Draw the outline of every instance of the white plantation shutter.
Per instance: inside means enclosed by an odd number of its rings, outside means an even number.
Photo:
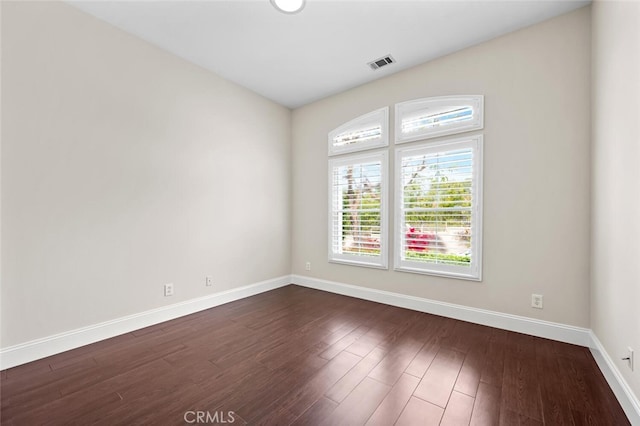
[[[332,138],[332,146],[335,148],[340,148],[359,143],[365,143],[374,140],[380,139],[382,135],[382,125],[376,122],[361,125],[356,128],[350,129],[338,134]]]
[[[481,191],[482,135],[463,139],[426,143],[396,150],[396,244],[395,249],[396,269],[401,270],[479,280],[481,276]]]
[[[387,165],[387,152],[353,155],[329,160],[329,257],[330,261],[385,268],[387,264],[386,233],[386,211],[385,204],[387,189],[386,175]]]
[[[483,128],[483,109],[484,97],[479,95],[447,96],[418,99],[396,104],[395,111],[396,122],[395,127],[396,143],[401,143],[459,133]]]
[[[340,126],[329,133],[328,138],[328,151],[330,156],[386,146],[388,145],[388,107],[384,107],[361,116],[350,121]]]
[[[474,280],[481,280],[482,254],[482,135],[473,135],[463,139],[443,139],[439,137],[462,133],[483,128],[484,97],[477,95],[457,95],[419,99],[395,104],[395,166],[393,179],[395,183],[394,218],[395,223],[394,266],[396,270]],[[353,152],[388,147],[388,106],[355,118],[328,133],[329,172],[328,177],[328,255],[329,261],[369,267],[387,268],[387,161],[388,149],[357,154]]]

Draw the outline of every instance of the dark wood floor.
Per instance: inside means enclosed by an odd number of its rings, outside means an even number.
[[[2,425],[73,424],[183,424],[200,420],[239,424],[294,425],[432,425],[621,425],[630,424],[587,349],[576,346],[304,288],[292,285],[51,357],[2,372]]]

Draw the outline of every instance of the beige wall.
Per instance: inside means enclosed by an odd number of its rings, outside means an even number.
[[[2,2],[2,277],[1,335],[3,347],[290,273],[290,111],[240,87],[173,56],[62,3]],[[169,281],[175,284],[175,296],[163,298],[161,286]],[[215,287],[204,287],[205,275],[213,275]]]
[[[591,327],[636,395],[640,395],[640,227],[638,220],[640,216],[640,2],[605,2],[597,1],[592,6],[593,46],[593,97],[592,104],[593,160],[591,306]],[[630,345],[635,351],[635,372],[631,371],[622,359]]]
[[[585,8],[297,109],[292,116],[288,110],[61,3],[2,3],[2,293],[2,348],[11,345],[273,277],[293,273],[589,328],[590,162],[590,9]],[[483,283],[327,263],[327,133],[347,120],[380,107],[415,98],[452,94],[481,94],[485,95],[484,244]],[[592,291],[610,305],[595,305],[591,319],[599,336],[611,352],[618,349],[605,336],[618,324],[606,322],[616,302],[602,284],[610,278],[594,277]],[[594,231],[600,239],[619,218],[595,204]],[[532,292],[545,294],[545,310],[530,308]],[[175,282],[177,295],[164,299],[161,284]],[[603,185],[617,178],[615,167],[608,163],[607,177],[596,181]],[[204,287],[204,275],[213,275],[215,287]],[[597,198],[608,194],[607,186],[595,192]],[[304,262],[312,261],[312,271],[304,271]],[[252,166],[240,171],[243,162]]]
[[[293,142],[293,224],[292,265],[293,273],[464,305],[584,327],[589,327],[589,306],[590,108],[590,8],[582,9],[294,110],[292,128]],[[484,278],[482,283],[327,263],[327,133],[344,122],[377,108],[416,98],[451,94],[481,94],[485,96],[484,161]],[[531,293],[544,294],[544,311],[530,308]],[[313,264],[310,273],[304,270],[306,260]]]
[[[2,2],[1,221],[1,347],[8,346],[270,278],[293,273],[497,311],[592,328],[636,394],[640,394],[640,317],[638,313],[640,263],[640,169],[640,3],[596,1],[592,7],[577,11],[297,109],[293,113],[269,101],[61,3]],[[452,94],[485,94],[484,247],[484,280],[480,283],[327,263],[327,133],[347,120],[380,107],[415,98]],[[636,350],[636,371],[632,374],[620,359],[629,345]],[[545,294],[545,310],[530,309],[530,293]],[[177,295],[164,299],[161,285],[173,281]],[[204,287],[204,275],[213,275],[215,287]],[[312,271],[304,271],[304,262],[312,261]]]

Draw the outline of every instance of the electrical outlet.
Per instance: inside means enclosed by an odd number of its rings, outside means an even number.
[[[306,271],[310,271],[311,269],[311,262],[307,261],[305,265],[305,269]]]
[[[627,361],[627,364],[628,366],[631,370],[632,372],[634,369],[634,352],[632,348],[630,347],[628,347],[628,352],[626,357],[622,358],[622,359]]]
[[[537,294],[532,294],[531,297],[531,307],[539,309],[543,309],[543,295]]]
[[[168,283],[164,285],[164,296],[172,296],[174,293],[174,287],[173,283]]]
[[[205,285],[208,286],[212,286],[213,284],[213,280],[211,276],[206,276],[205,279]]]

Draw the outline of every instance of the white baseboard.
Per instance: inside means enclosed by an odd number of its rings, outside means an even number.
[[[591,341],[589,329],[572,326],[470,307],[385,291],[318,279],[297,275],[292,275],[292,283],[303,286],[404,308],[507,330],[583,346],[589,347]]]
[[[593,356],[604,376],[630,421],[632,425],[640,425],[640,402],[638,398],[634,393],[605,349],[595,334],[591,330],[590,335],[592,344],[590,349]]]
[[[0,349],[0,366],[2,370],[133,331],[274,289],[293,283],[302,286],[442,316],[578,345],[589,347],[599,367],[632,424],[640,426],[640,402],[627,383],[594,333],[588,329],[492,311],[480,309],[401,294],[297,275],[288,275],[276,278],[128,316],[13,346]]]
[[[291,284],[290,275],[276,278],[186,301],[128,316],[73,330],[1,349],[0,354],[0,369],[5,369],[43,358],[99,341],[197,312],[223,304]]]

